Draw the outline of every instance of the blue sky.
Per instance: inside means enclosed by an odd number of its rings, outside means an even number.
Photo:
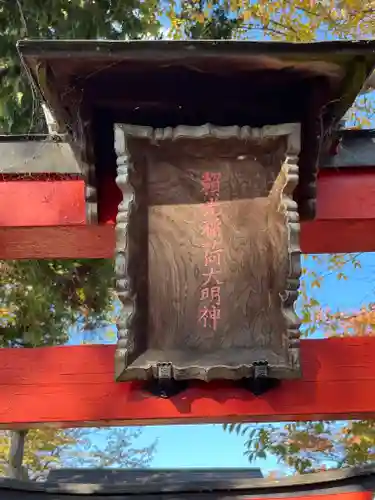
[[[221,425],[185,425],[181,426],[159,426],[145,428],[142,438],[148,443],[158,436],[159,440],[157,452],[153,461],[152,466],[156,468],[165,468],[211,467],[260,467],[264,471],[277,469],[278,465],[273,458],[265,461],[261,460],[250,465],[247,459],[243,454],[244,448],[244,438],[224,431]]]

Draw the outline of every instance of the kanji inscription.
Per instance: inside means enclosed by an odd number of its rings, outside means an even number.
[[[272,377],[294,377],[299,369],[297,344],[299,323],[293,309],[299,282],[298,211],[292,195],[298,180],[299,126],[290,125],[264,129],[237,128],[183,127],[161,130],[120,125],[127,136],[127,146],[134,174],[138,227],[129,225],[138,241],[138,269],[133,271],[135,289],[128,292],[135,300],[134,318],[128,331],[133,348],[132,355],[122,356],[135,361],[128,363],[122,379],[145,379],[156,376],[158,363],[167,363],[169,372],[176,379],[244,378],[251,375],[254,363],[266,361]]]
[[[218,323],[221,315],[221,285],[223,284],[221,280],[221,267],[223,259],[223,242],[221,228],[221,223],[220,210],[217,202],[220,197],[220,190],[221,172],[204,172],[202,176],[202,190],[204,198],[203,215],[201,230],[207,241],[203,243],[204,255],[204,271],[202,274],[203,282],[200,289],[200,305],[198,319],[204,328],[209,328],[216,332]]]

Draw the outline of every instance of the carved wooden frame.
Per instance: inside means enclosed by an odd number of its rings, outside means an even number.
[[[287,136],[287,145],[285,159],[272,189],[278,190],[283,208],[288,234],[289,273],[287,279],[287,286],[282,297],[282,312],[287,324],[289,364],[288,368],[269,365],[266,376],[279,379],[300,377],[299,351],[300,323],[294,308],[297,299],[301,273],[300,260],[299,233],[300,229],[297,203],[293,199],[293,193],[299,182],[299,171],[298,160],[301,144],[301,126],[298,122],[289,124],[270,125],[259,128],[232,126],[221,127],[208,124],[200,126],[178,126],[174,128],[155,129],[151,127],[123,124],[115,124],[115,149],[117,157],[117,175],[116,182],[122,193],[123,198],[120,204],[116,222],[116,288],[118,297],[122,304],[122,310],[118,322],[118,340],[115,358],[115,380],[147,380],[155,378],[196,379],[207,381],[215,379],[237,379],[254,376],[254,365],[224,366],[214,366],[208,369],[198,366],[180,368],[172,363],[163,363],[145,368],[127,369],[139,355],[143,352],[137,342],[135,327],[139,318],[136,306],[137,292],[135,285],[134,262],[135,254],[130,248],[134,234],[134,225],[140,205],[134,186],[140,181],[132,163],[127,143],[127,138],[142,138],[157,142],[163,140],[185,138],[198,140],[206,138],[225,139],[260,140],[268,137]],[[137,247],[133,240],[133,249]]]

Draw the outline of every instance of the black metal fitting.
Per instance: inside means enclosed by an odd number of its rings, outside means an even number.
[[[255,396],[259,396],[278,386],[280,382],[278,379],[273,378],[269,377],[269,369],[268,362],[264,360],[260,360],[253,363],[253,377],[244,379],[244,384],[245,388],[252,392]]]
[[[187,381],[178,381],[174,379],[173,374],[173,367],[172,363],[168,362],[161,362],[156,365],[157,376],[151,381],[152,382],[148,385],[147,390],[154,395],[161,398],[167,399],[174,396],[187,389],[188,385]]]

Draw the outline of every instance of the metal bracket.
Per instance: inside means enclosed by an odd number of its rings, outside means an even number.
[[[268,378],[268,362],[266,361],[258,361],[253,363],[254,371],[254,379],[264,378]]]
[[[178,381],[174,379],[173,374],[173,366],[171,362],[161,362],[156,364],[156,376],[151,383],[148,388],[149,392],[150,392],[156,396],[163,398],[169,398],[187,389],[188,385],[187,381]]]
[[[157,370],[157,378],[161,381],[171,380],[173,377],[173,366],[171,362],[160,362],[159,364],[158,362],[156,366]]]
[[[280,382],[280,380],[269,377],[269,370],[268,361],[264,360],[260,360],[253,363],[253,367],[254,371],[252,378],[244,379],[244,384],[247,389],[252,392],[255,396],[259,396],[278,386]]]

